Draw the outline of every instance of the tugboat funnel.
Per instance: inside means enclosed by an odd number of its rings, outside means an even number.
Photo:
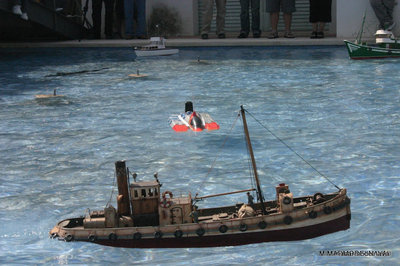
[[[117,205],[118,209],[117,211],[119,215],[123,215],[130,216],[130,204],[129,199],[128,182],[126,165],[125,161],[119,161],[115,162],[116,175],[118,187]]]

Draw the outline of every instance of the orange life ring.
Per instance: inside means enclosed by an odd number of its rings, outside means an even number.
[[[166,198],[166,194],[168,194],[170,199],[174,198],[173,197],[173,195],[171,191],[165,191],[164,193],[163,191],[162,198]]]
[[[166,192],[163,192],[162,197],[162,201],[161,199],[160,206],[163,208],[168,208],[172,205],[172,201],[171,200],[167,200],[166,196],[167,194],[169,195],[169,199],[172,199],[173,197],[173,196],[172,192],[168,191],[164,191]]]

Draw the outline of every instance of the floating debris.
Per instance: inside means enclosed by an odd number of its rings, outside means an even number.
[[[57,95],[56,89],[54,89],[53,94],[41,94],[35,95],[35,98],[40,99],[50,98],[61,97],[66,97],[63,95]]]
[[[140,74],[139,69],[138,69],[136,74],[130,74],[127,76],[134,78],[141,78],[148,77],[148,75],[146,74]]]
[[[99,69],[85,70],[70,72],[58,72],[55,74],[46,75],[45,77],[52,77],[63,76],[74,75],[88,73],[93,73],[108,69],[110,68],[101,68]]]

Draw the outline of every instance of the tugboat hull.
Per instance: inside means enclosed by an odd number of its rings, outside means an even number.
[[[122,239],[115,241],[106,239],[97,241],[95,243],[108,246],[127,248],[198,248],[207,247],[230,246],[234,246],[252,244],[265,242],[286,241],[295,241],[309,239],[336,232],[350,228],[350,220],[348,216],[343,216],[337,219],[314,225],[291,229],[273,230],[245,233],[240,232],[235,234],[202,236],[202,237],[195,236],[191,237],[183,237],[179,239],[174,238],[152,239],[143,239],[139,240],[127,239]]]
[[[350,207],[350,201],[345,189],[331,195],[331,199],[312,206],[298,209],[291,212],[270,214],[244,218],[238,218],[216,221],[160,226],[131,227],[119,228],[83,228],[83,218],[70,219],[62,221],[50,231],[50,235],[66,241],[85,241],[108,246],[130,248],[179,248],[202,247],[232,246],[275,241],[295,241],[313,238],[347,229],[350,227],[351,214]],[[226,231],[221,230],[222,226],[226,226]],[[177,235],[177,231],[182,232]]]

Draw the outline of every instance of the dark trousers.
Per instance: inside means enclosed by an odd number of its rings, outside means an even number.
[[[251,27],[253,34],[259,34],[261,33],[260,28],[260,0],[240,0],[241,10],[240,16],[241,24],[241,33],[246,33],[244,34],[248,35],[250,31],[249,9],[251,5],[252,20],[251,23]]]
[[[93,34],[94,32],[96,38],[100,38],[101,36],[101,15],[102,5],[103,1],[104,1],[105,5],[105,32],[106,36],[112,36],[113,32],[113,18],[114,4],[114,0],[97,0],[92,0],[92,8],[93,30]]]

